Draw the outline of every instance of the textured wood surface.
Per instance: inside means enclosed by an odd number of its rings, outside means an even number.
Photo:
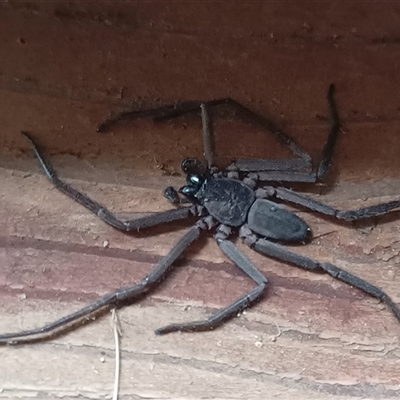
[[[323,187],[313,191],[315,197],[348,210],[400,197],[399,51],[400,7],[395,3],[378,4],[357,2],[313,4],[254,3],[250,4],[146,2],[142,3],[9,2],[0,4],[0,273],[0,332],[31,328],[71,312],[107,292],[141,279],[185,231],[185,223],[128,236],[112,229],[53,188],[40,171],[19,131],[30,130],[39,139],[60,175],[111,208],[128,214],[154,212],[170,207],[160,192],[167,185],[181,186],[184,178],[178,175],[180,158],[190,155],[201,157],[200,120],[196,117],[159,125],[143,121],[118,125],[110,135],[98,135],[94,129],[111,112],[183,99],[233,97],[261,112],[269,114],[314,155],[319,155],[327,130],[325,93],[330,82],[336,82],[339,111],[344,125],[332,167],[330,192]],[[224,306],[253,286],[220,252],[210,236],[206,236],[179,261],[176,271],[149,297],[118,312],[123,331],[120,398],[189,399],[266,399],[370,399],[399,398],[400,324],[383,304],[329,277],[309,273],[265,258],[237,243],[271,281],[268,293],[258,305],[214,332],[156,337],[152,330],[173,321],[196,319]],[[110,398],[114,379],[114,339],[107,314],[82,328],[44,343],[15,347],[0,347],[0,399],[29,398]],[[296,250],[324,261],[333,262],[383,288],[399,304],[400,220],[399,211],[362,225],[341,224],[298,209],[314,231],[314,243]],[[217,119],[219,163],[223,164],[236,156],[275,156],[280,149],[269,136],[241,120]]]
[[[399,324],[383,304],[329,277],[309,273],[265,258],[241,246],[271,282],[267,297],[252,309],[214,332],[198,334],[174,334],[159,338],[152,333],[154,329],[170,322],[203,317],[237,297],[253,285],[222,256],[212,239],[208,238],[189,251],[170,278],[150,297],[119,312],[123,329],[121,395],[160,398],[244,398],[262,398],[266,392],[289,399],[294,392],[302,398],[395,398],[399,367]],[[125,235],[110,228],[55,190],[38,171],[33,162],[19,166],[33,171],[29,173],[16,169],[1,169],[1,186],[8,189],[2,196],[1,220],[1,275],[2,331],[25,329],[42,324],[74,310],[107,292],[137,281],[149,271],[160,255],[164,254],[184,231],[184,226],[174,226],[171,233],[166,229],[157,229],[153,234]],[[3,397],[33,396],[100,397],[111,392],[113,380],[113,339],[109,317],[104,316],[97,321],[46,343],[1,349]],[[316,240],[310,246],[298,248],[300,252],[322,260],[334,262],[383,288],[398,301],[399,227],[398,213],[379,219],[379,226],[360,229],[338,225],[309,213],[299,212],[312,226]],[[72,182],[114,209],[130,212],[157,211],[169,207],[158,191],[144,187],[101,183],[103,175],[96,172],[93,177],[96,184],[79,181]],[[329,202],[348,208],[364,205],[364,200],[349,199],[340,201],[331,193]],[[368,202],[384,201],[394,196],[371,197]],[[75,162],[73,168],[80,170],[85,162]],[[103,248],[104,240],[109,242],[109,248]],[[70,158],[57,164],[71,163]],[[350,194],[350,186],[342,188]]]

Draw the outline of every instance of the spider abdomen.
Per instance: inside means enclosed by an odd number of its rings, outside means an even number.
[[[254,191],[249,187],[243,183],[237,180],[225,178],[214,178],[206,181],[195,195],[197,199],[217,221],[223,224],[235,227],[240,226],[246,222],[248,212],[255,199]]]
[[[306,223],[298,216],[279,205],[271,201],[263,199],[257,199],[250,208],[247,220],[249,228],[254,232],[266,238],[278,241],[287,242],[302,242],[306,241],[310,233],[310,229]]]

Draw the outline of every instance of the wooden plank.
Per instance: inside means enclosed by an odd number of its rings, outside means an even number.
[[[224,305],[249,289],[253,285],[220,254],[216,245],[209,239],[187,254],[176,272],[145,301],[119,311],[124,333],[122,341],[123,371],[121,386],[122,397],[194,397],[239,398],[244,395],[255,399],[267,392],[289,399],[295,393],[304,398],[389,397],[398,395],[395,388],[399,371],[396,355],[400,346],[397,337],[398,323],[385,306],[355,290],[322,275],[316,275],[272,261],[243,248],[270,280],[271,286],[265,299],[243,315],[216,331],[202,334],[174,334],[159,338],[152,333],[154,329],[170,322],[199,318]],[[156,230],[153,235],[124,235],[110,228],[55,190],[43,176],[1,168],[1,186],[9,189],[2,195],[0,253],[1,264],[0,287],[2,310],[2,331],[18,330],[36,326],[72,311],[109,291],[140,279],[183,232],[183,225],[175,226],[171,234],[166,230]],[[112,335],[107,316],[89,325],[45,344],[2,349],[3,398],[44,393],[53,396],[102,396],[112,389],[113,349]],[[396,271],[400,249],[396,234],[400,226],[398,218],[386,217],[372,230],[356,230],[320,219],[315,215],[302,212],[318,237],[313,244],[297,250],[321,260],[332,261],[382,287],[398,301]],[[169,207],[158,191],[141,187],[73,181],[75,185],[84,187],[94,196],[118,209],[124,204],[127,211],[156,211]],[[354,199],[340,201],[331,193],[330,201],[349,209],[366,202]],[[22,373],[18,366],[21,360],[32,360]],[[369,202],[383,201],[392,197],[369,198]],[[79,170],[85,162],[74,161],[73,167]],[[109,248],[102,248],[103,240],[109,240]],[[92,181],[102,180],[100,172]]]
[[[134,25],[125,27],[86,23],[79,19],[79,5],[72,5],[70,15],[77,18],[62,18],[41,3],[35,13],[22,12],[18,7],[2,4],[1,20],[3,57],[0,61],[2,91],[36,95],[31,106],[40,105],[43,96],[65,99],[72,103],[81,100],[91,103],[107,103],[106,112],[114,102],[114,108],[127,108],[141,104],[196,98],[210,99],[230,95],[260,110],[266,110],[295,123],[312,120],[317,113],[321,114],[321,100],[330,82],[335,82],[342,94],[343,116],[360,121],[378,118],[392,119],[397,117],[397,63],[399,52],[395,39],[398,34],[397,5],[386,4],[379,7],[354,5],[345,6],[348,13],[331,5],[327,14],[320,22],[321,6],[309,5],[289,23],[287,15],[276,5],[248,8],[250,22],[261,11],[269,27],[255,35],[233,35],[229,33],[216,34],[217,30],[210,21],[211,32],[204,27],[192,34],[178,33],[186,27],[177,27],[177,33],[171,33],[165,27],[160,32],[138,17],[147,29],[137,29]],[[195,6],[167,5],[168,18],[153,5],[154,26],[169,26],[168,19],[175,15],[178,26],[181,14],[198,12]],[[64,129],[68,129],[68,123],[61,122],[50,130],[45,117],[37,126],[48,131]],[[146,6],[136,7],[132,5],[124,7],[127,14],[146,14]],[[308,19],[316,27],[302,37],[297,32]],[[10,107],[15,120],[25,113],[21,107]],[[82,130],[93,114],[87,111],[80,119]],[[273,32],[280,27],[277,42],[268,39],[269,28]],[[217,10],[205,6],[205,21]],[[230,11],[243,20],[239,6]],[[233,21],[224,25],[229,31],[236,26]],[[63,111],[53,110],[52,115],[62,117]],[[392,18],[386,18],[392,12]]]

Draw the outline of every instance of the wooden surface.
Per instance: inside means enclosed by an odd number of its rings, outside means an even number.
[[[163,337],[154,336],[153,330],[170,322],[197,319],[226,304],[252,287],[252,283],[226,260],[210,237],[189,251],[175,272],[158,290],[142,302],[118,312],[123,330],[121,398],[136,398],[264,398],[266,392],[281,398],[291,398],[295,394],[301,398],[396,398],[399,369],[399,323],[380,302],[328,277],[313,274],[269,260],[241,246],[271,282],[266,298],[252,309],[214,332],[197,334],[173,334]],[[8,189],[2,196],[1,220],[1,274],[2,332],[25,329],[42,324],[74,310],[107,292],[141,279],[184,231],[184,226],[174,226],[170,234],[167,229],[158,229],[151,235],[125,235],[110,228],[54,189],[38,170],[36,164],[30,161],[13,169],[1,168],[1,186]],[[86,326],[45,343],[26,346],[1,348],[2,360],[1,375],[4,398],[32,397],[101,398],[111,393],[113,384],[114,344],[109,315]],[[360,229],[336,224],[312,214],[299,212],[312,226],[316,241],[298,251],[319,259],[333,262],[383,288],[398,301],[399,227],[398,214],[379,219],[379,226]],[[71,181],[117,211],[123,209],[128,212],[158,211],[168,207],[159,190],[133,185],[104,184],[98,167],[92,176],[95,184],[84,181]],[[328,198],[331,203],[348,208],[366,205],[365,200],[343,199],[353,188],[349,185],[335,190],[339,193]],[[65,163],[78,173],[86,164],[69,158],[54,161],[62,171]],[[368,198],[368,203],[394,198],[390,195]],[[104,240],[109,242],[109,248],[103,248]],[[166,184],[161,177],[158,185]]]
[[[111,135],[96,134],[96,125],[113,112],[183,99],[233,97],[255,109],[272,116],[314,155],[318,155],[327,132],[326,90],[330,82],[336,82],[338,107],[344,125],[332,167],[330,192],[323,187],[313,191],[315,197],[347,210],[400,197],[399,46],[400,7],[395,3],[309,3],[305,5],[261,2],[252,4],[145,2],[137,4],[9,2],[0,4],[0,205],[0,315],[2,332],[30,328],[71,312],[109,291],[140,280],[185,231],[185,223],[128,236],[114,230],[55,190],[43,175],[19,131],[31,130],[43,145],[60,175],[114,210],[129,213],[155,212],[170,207],[160,192],[166,185],[182,186],[179,170],[180,158],[190,155],[201,157],[200,119],[183,119],[161,125],[144,121],[117,126]],[[267,259],[237,243],[271,281],[264,301],[212,333],[155,336],[153,330],[170,322],[196,319],[224,306],[253,286],[251,282],[227,261],[208,234],[179,263],[175,272],[148,298],[118,312],[123,331],[120,397],[166,399],[268,399],[383,399],[400,397],[400,324],[383,304],[329,277],[313,274]],[[114,342],[109,315],[90,324],[47,342],[33,345],[0,348],[0,399],[29,398],[111,398],[114,375]],[[295,249],[320,260],[333,262],[381,287],[399,304],[400,220],[398,211],[365,225],[341,224],[299,209],[299,214],[311,225],[315,239],[311,245]],[[217,120],[219,164],[224,164],[236,156],[276,155],[279,149],[267,135],[242,121],[231,118]]]

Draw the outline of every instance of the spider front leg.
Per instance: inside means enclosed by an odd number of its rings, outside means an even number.
[[[164,334],[177,331],[186,332],[194,332],[211,330],[222,324],[226,320],[236,316],[238,313],[251,305],[262,296],[268,284],[268,280],[240,250],[231,242],[227,238],[231,229],[225,226],[220,226],[215,237],[216,242],[225,255],[230,259],[247,275],[258,285],[228,306],[211,315],[208,319],[204,320],[182,323],[173,324],[160,328],[155,331],[156,334]]]
[[[153,214],[146,216],[125,221],[119,219],[116,215],[100,204],[92,199],[87,195],[77,190],[67,183],[59,179],[56,173],[46,161],[39,147],[31,135],[27,132],[21,132],[31,144],[36,155],[46,175],[56,188],[98,216],[101,220],[117,229],[124,231],[129,231],[136,230],[174,221],[185,219],[191,215],[197,215],[197,211],[195,207],[184,207]]]

